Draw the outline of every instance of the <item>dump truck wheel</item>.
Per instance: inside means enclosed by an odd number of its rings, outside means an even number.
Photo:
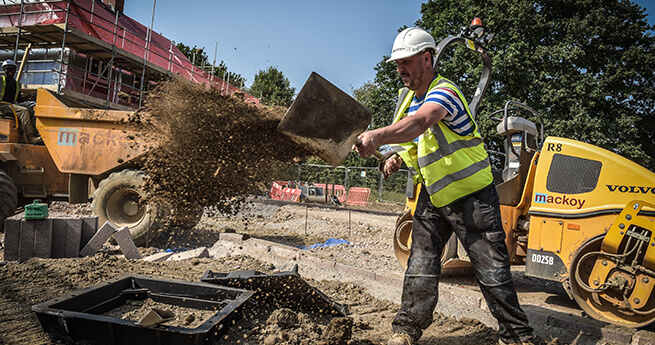
[[[604,288],[602,280],[595,286],[591,281],[590,277],[599,255],[603,255],[601,251],[601,247],[604,235],[590,240],[580,248],[572,260],[569,279],[572,296],[582,310],[595,319],[626,327],[641,327],[652,323],[655,319],[655,299],[651,292],[646,295],[647,300],[637,313],[624,306],[624,301],[623,291],[612,288]],[[617,275],[626,272],[623,276],[632,276],[632,272],[628,272],[615,268],[609,273]]]
[[[13,215],[16,209],[18,199],[17,194],[17,190],[11,178],[0,168],[0,231],[4,232],[4,227],[5,219]]]
[[[93,195],[93,200],[91,206],[93,213],[98,216],[99,225],[109,220],[118,227],[128,226],[134,242],[137,246],[142,246],[159,235],[160,231],[164,229],[169,218],[170,208],[163,205],[158,205],[151,202],[144,202],[146,194],[143,188],[145,180],[145,174],[140,171],[128,169],[112,173],[109,177],[101,181]]]

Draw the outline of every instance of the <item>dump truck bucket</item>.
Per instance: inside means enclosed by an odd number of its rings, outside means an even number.
[[[136,145],[136,141],[129,137],[137,132],[126,127],[130,117],[135,113],[131,111],[107,110],[90,108],[80,103],[56,94],[46,89],[38,89],[37,94],[38,103],[35,108],[36,126],[58,169],[64,173],[91,175],[100,175],[111,171],[126,162],[142,156],[149,149],[148,145]]]

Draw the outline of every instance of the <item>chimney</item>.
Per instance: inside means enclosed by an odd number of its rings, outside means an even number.
[[[124,10],[124,6],[125,0],[105,0],[106,4],[111,7],[114,11],[114,12],[118,11],[122,13]]]

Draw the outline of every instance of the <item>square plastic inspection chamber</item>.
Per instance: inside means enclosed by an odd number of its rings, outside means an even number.
[[[137,345],[151,344],[156,345],[213,344],[240,315],[245,303],[254,293],[250,291],[205,283],[160,279],[142,276],[121,276],[65,295],[45,302],[32,307],[45,331],[50,333],[53,338],[69,344],[100,345]],[[136,321],[115,318],[101,315],[125,304],[129,300],[145,300],[149,298],[160,303],[187,308],[203,310],[216,310],[215,314],[196,328],[188,328],[159,324],[151,326],[138,325]]]

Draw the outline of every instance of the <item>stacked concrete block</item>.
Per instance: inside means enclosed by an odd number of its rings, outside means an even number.
[[[26,232],[25,228],[33,228],[34,234],[33,244],[31,244],[33,248],[33,256],[41,258],[50,258],[52,251],[53,221],[54,220],[45,219],[41,220],[29,221],[25,220],[21,227],[21,233]],[[26,246],[30,246],[30,243],[25,243]],[[21,235],[21,247],[23,243]]]
[[[113,236],[119,246],[127,259],[141,259],[141,256],[136,246],[133,241],[128,227],[123,227],[119,229],[116,225],[108,221],[106,221],[103,225],[90,239],[78,254],[81,256],[90,256],[95,255],[109,238]]]
[[[20,224],[19,249],[19,254],[18,259],[21,263],[34,256],[34,250],[35,230],[36,226],[34,221],[29,221],[22,219]],[[44,222],[40,222],[39,226],[45,224]]]
[[[114,234],[114,238],[124,254],[126,259],[140,259],[142,258],[136,246],[133,241],[131,234],[128,227],[123,227]]]
[[[18,260],[19,256],[20,236],[20,225],[22,217],[22,214],[20,214],[15,216],[7,218],[5,221],[5,235],[4,248],[5,246],[4,260],[9,261],[14,261]]]
[[[109,238],[118,230],[117,226],[107,220],[103,225],[89,240],[82,249],[79,253],[80,256],[88,256],[95,255],[98,251]]]
[[[82,220],[81,244],[80,248],[84,247],[96,233],[99,226],[97,216],[92,217],[85,217],[81,218]]]
[[[97,216],[79,218],[59,217],[51,217],[40,220],[25,220],[23,213],[5,219],[5,261],[24,261],[32,257],[50,258],[79,257],[80,248],[84,247],[96,231],[97,227]]]
[[[53,222],[52,251],[51,258],[77,257],[82,243],[82,234],[83,222],[82,218],[69,218],[63,219],[59,218],[55,218]]]

